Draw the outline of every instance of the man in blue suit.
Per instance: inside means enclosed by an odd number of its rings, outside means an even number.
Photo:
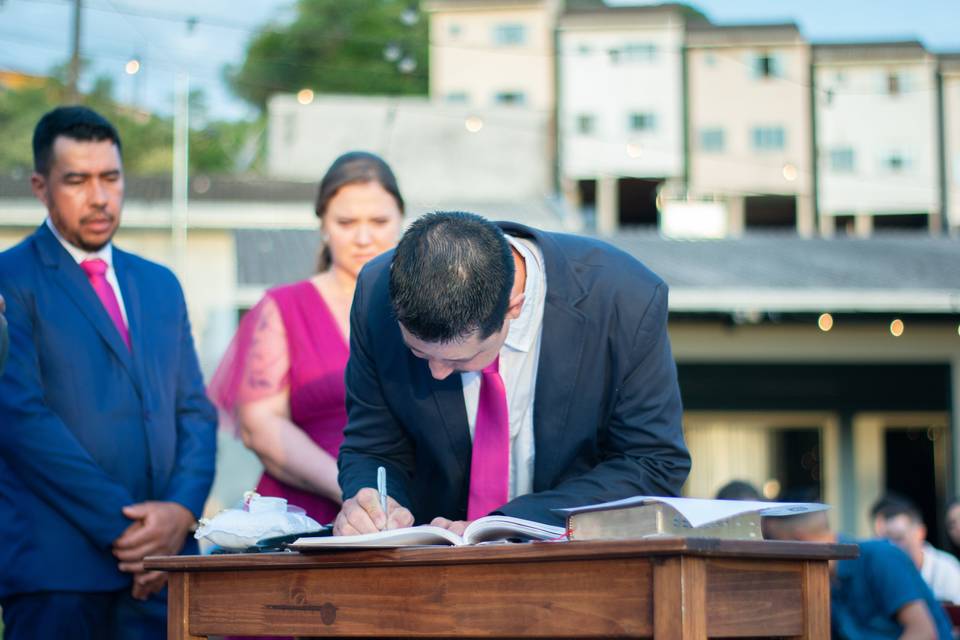
[[[1,294],[0,297],[0,374],[2,374],[5,366],[9,344],[7,323],[5,315],[5,302]]]
[[[0,595],[6,638],[164,638],[165,634],[165,574],[143,571],[144,556],[196,550],[190,531],[204,504],[214,474],[216,413],[205,397],[181,288],[171,271],[114,247],[110,241],[119,224],[124,190],[120,139],[112,124],[85,107],[60,107],[46,114],[35,128],[33,190],[49,214],[33,235],[0,255],[0,293],[6,300],[10,339],[9,361],[0,381]]]
[[[677,495],[688,473],[691,461],[682,436],[680,395],[667,332],[667,286],[633,257],[597,240],[543,232],[516,224],[489,222],[470,213],[437,213],[424,216],[410,226],[396,249],[370,262],[359,275],[351,315],[351,352],[346,374],[349,419],[339,457],[340,481],[346,501],[334,524],[336,533],[352,534],[428,521],[460,533],[468,522],[491,511],[552,524],[562,520],[552,509],[606,501],[634,495]],[[374,482],[379,465],[386,467],[390,499],[387,518],[380,508]]]

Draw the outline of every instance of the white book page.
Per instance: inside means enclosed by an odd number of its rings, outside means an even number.
[[[512,538],[519,538],[537,540],[548,540],[563,537],[566,532],[564,527],[553,526],[533,521],[502,515],[492,515],[477,519],[466,528],[463,537],[467,544]]]
[[[648,496],[637,496],[600,504],[556,510],[568,515],[573,513],[631,507],[654,502],[665,503],[677,510],[694,528],[745,513],[758,512],[766,516],[775,516],[792,515],[829,509],[829,505],[818,503],[785,503],[754,501],[725,500]]]
[[[427,525],[422,526],[383,530],[379,532],[349,536],[333,536],[300,538],[289,545],[290,548],[301,550],[315,550],[321,548],[388,548],[424,545],[452,545],[456,546],[464,544],[463,538],[443,528]]]

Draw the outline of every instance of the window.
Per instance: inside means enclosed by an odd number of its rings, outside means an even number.
[[[621,49],[622,60],[626,61],[649,62],[655,60],[657,52],[657,48],[655,44],[649,43],[627,43]]]
[[[502,46],[513,46],[525,44],[526,38],[526,30],[524,25],[515,23],[505,23],[494,26],[493,31],[493,39],[495,44]]]
[[[752,143],[754,150],[761,151],[777,151],[785,149],[785,132],[783,127],[754,127],[751,133]]]
[[[446,102],[450,104],[466,104],[468,101],[468,94],[463,91],[455,91],[453,92],[449,92],[446,96]]]
[[[508,105],[513,106],[525,104],[525,95],[523,92],[515,91],[503,91],[495,94],[494,99],[494,103],[501,105]]]
[[[703,152],[722,152],[724,149],[724,131],[720,128],[705,128],[700,131],[700,147]]]
[[[710,67],[714,67],[717,63],[717,59],[715,53],[706,53],[704,59],[705,64]]]
[[[448,27],[448,34],[451,39],[458,39],[462,34],[462,26],[458,23],[451,23]]]
[[[584,56],[589,56],[592,52],[592,48],[589,44],[585,43],[580,43],[577,47],[577,51],[579,55]]]
[[[832,171],[839,173],[849,173],[854,171],[854,152],[852,148],[844,147],[842,148],[836,148],[831,150],[829,156],[830,167]]]
[[[644,112],[635,112],[628,115],[628,126],[631,131],[640,132],[648,132],[654,130],[656,125],[656,121],[655,114]]]
[[[902,90],[900,76],[895,72],[891,72],[887,74],[886,81],[887,94],[891,96],[896,96],[900,94]]]
[[[898,151],[893,151],[886,156],[883,161],[884,166],[890,173],[900,173],[909,168],[909,163],[904,154]]]
[[[781,76],[780,62],[775,55],[768,53],[763,53],[755,56],[753,60],[753,76],[756,78],[769,78]]]
[[[576,118],[576,129],[579,134],[586,135],[591,135],[595,133],[596,125],[596,117],[592,114],[579,114]]]

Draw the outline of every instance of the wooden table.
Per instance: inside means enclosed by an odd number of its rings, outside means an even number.
[[[826,639],[830,636],[828,559],[856,557],[856,546],[788,542],[665,538],[633,541],[601,541],[328,552],[320,554],[277,553],[147,558],[146,568],[169,571],[169,638],[178,640],[217,634],[341,637],[606,638],[700,639],[710,637],[779,637]]]

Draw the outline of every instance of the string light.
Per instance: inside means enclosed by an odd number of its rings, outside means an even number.
[[[140,61],[134,58],[129,60],[125,65],[125,72],[129,75],[134,75],[139,72],[141,66]]]
[[[834,323],[834,319],[830,313],[822,313],[819,317],[817,323],[821,331],[826,332],[830,331],[833,327]]]
[[[314,99],[314,92],[309,89],[301,89],[297,94],[297,99],[300,104],[305,105],[310,104]]]
[[[483,121],[480,117],[476,116],[468,116],[465,121],[465,127],[468,132],[475,133],[479,132],[483,127]]]
[[[890,323],[890,333],[895,337],[899,337],[903,334],[904,330],[904,323],[901,319],[897,318]]]

